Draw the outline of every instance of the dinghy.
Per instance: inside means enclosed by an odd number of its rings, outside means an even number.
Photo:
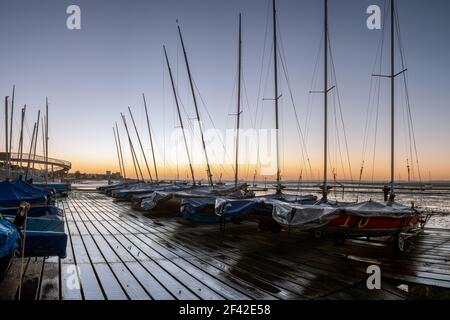
[[[39,193],[41,194],[35,192],[31,193],[17,186],[11,182],[7,180],[0,182],[0,207],[5,208],[15,208],[19,207],[20,203],[24,201],[28,202],[31,206],[40,205],[46,205],[48,200],[44,193]]]
[[[43,206],[27,207],[28,203],[22,203],[20,207],[16,208],[0,208],[0,214],[3,215],[4,219],[14,224],[19,229],[22,240],[25,235],[25,246],[24,255],[30,257],[36,257],[57,256],[64,259],[66,256],[67,234],[65,233],[64,214],[62,210],[53,206]]]

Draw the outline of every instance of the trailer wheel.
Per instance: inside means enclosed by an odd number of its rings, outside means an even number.
[[[323,233],[322,230],[315,230],[311,231],[311,234],[314,239],[321,239],[323,237]]]
[[[404,235],[398,234],[397,234],[394,240],[394,246],[395,250],[399,253],[404,253],[406,250],[407,252],[408,244],[407,240]]]

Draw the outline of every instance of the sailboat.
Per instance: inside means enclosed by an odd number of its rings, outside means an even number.
[[[298,227],[304,229],[313,230],[316,237],[321,237],[324,232],[334,233],[336,244],[342,244],[346,238],[362,236],[393,236],[395,248],[400,252],[407,250],[411,239],[422,231],[428,219],[413,205],[409,207],[395,202],[395,175],[395,156],[394,124],[395,104],[395,78],[407,70],[395,73],[395,29],[396,23],[395,0],[391,0],[390,19],[391,28],[390,33],[391,50],[390,73],[387,77],[391,80],[391,168],[390,191],[389,199],[383,203],[370,200],[365,202],[341,205],[328,201],[327,194],[327,159],[326,161],[327,148],[326,139],[327,133],[325,129],[325,149],[323,197],[319,203],[311,206],[305,205],[290,205],[283,203],[274,204],[273,216],[274,220],[283,225]],[[325,0],[325,46],[326,48],[328,31],[327,22],[327,0]],[[327,83],[325,70],[325,111],[326,107]],[[325,65],[327,64],[326,49],[325,50]],[[325,128],[326,124],[326,112],[325,114]]]
[[[164,54],[170,78],[179,121],[183,135],[185,149],[189,163],[189,167],[192,181],[192,185],[186,184],[180,184],[154,190],[150,193],[141,195],[135,195],[133,198],[133,208],[140,210],[149,211],[154,214],[158,213],[163,214],[176,213],[183,212],[184,203],[194,200],[209,205],[212,201],[212,208],[214,208],[214,202],[216,197],[223,196],[246,197],[254,195],[247,191],[247,184],[234,184],[236,185],[218,184],[213,183],[212,175],[202,127],[200,123],[200,117],[190,68],[180,26],[178,26],[178,32],[182,48],[196,114],[196,119],[200,125],[200,136],[206,164],[206,169],[208,181],[208,185],[202,186],[196,182],[195,175],[186,139],[184,123],[182,117],[175,85],[170,64],[165,46],[163,46]],[[212,217],[215,210],[211,209]]]
[[[318,198],[314,195],[292,195],[283,193],[283,187],[281,183],[281,175],[279,153],[279,106],[278,73],[277,28],[276,1],[273,0],[272,5],[273,27],[273,41],[274,89],[274,105],[275,113],[276,145],[277,160],[276,187],[275,193],[249,199],[218,198],[215,202],[215,213],[220,217],[225,217],[227,220],[232,218],[236,220],[244,219],[258,221],[260,229],[269,229],[276,231],[280,229],[277,223],[272,219],[273,201],[279,201],[283,203],[315,203]]]

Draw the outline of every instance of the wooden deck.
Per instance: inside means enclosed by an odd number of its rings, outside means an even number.
[[[255,224],[245,223],[238,225],[227,224],[225,233],[221,235],[218,225],[193,224],[180,218],[144,218],[140,213],[132,211],[127,203],[116,203],[110,198],[98,193],[73,191],[69,198],[59,200],[58,205],[66,212],[66,227],[69,237],[66,259],[50,258],[31,258],[26,260],[22,289],[22,299],[56,300],[153,299],[403,299],[414,297],[433,288],[439,291],[440,297],[450,298],[450,230],[428,229],[418,240],[412,253],[399,255],[394,253],[392,248],[384,244],[356,240],[348,241],[345,246],[334,246],[331,239],[314,240],[308,234],[293,232],[282,232],[278,234],[258,231]],[[0,287],[0,299],[18,299],[20,259],[14,259]],[[366,285],[366,267],[372,264],[381,265],[382,279],[382,290],[367,290]],[[400,284],[408,285],[409,293],[397,288]]]

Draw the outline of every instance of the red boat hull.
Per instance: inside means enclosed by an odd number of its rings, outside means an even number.
[[[402,232],[407,232],[418,228],[420,224],[420,214],[415,214],[410,216],[399,218],[374,216],[370,217],[354,215],[350,215],[346,213],[342,213],[330,221],[325,227],[328,230],[337,233],[344,233],[348,235],[390,235]]]

